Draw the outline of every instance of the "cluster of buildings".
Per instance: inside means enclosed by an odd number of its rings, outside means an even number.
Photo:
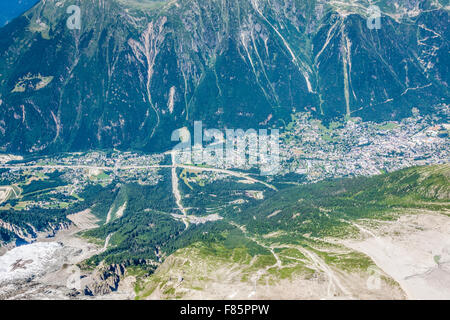
[[[400,122],[392,122],[381,124],[370,122],[363,122],[358,119],[352,119],[344,123],[332,123],[328,128],[322,125],[320,121],[314,120],[307,114],[299,114],[290,125],[290,130],[284,133],[281,152],[282,156],[283,172],[294,172],[305,175],[308,181],[315,181],[327,178],[363,175],[370,175],[393,171],[410,166],[444,163],[448,162],[450,158],[450,139],[448,135],[450,127],[447,123],[437,124],[432,118],[417,116],[405,119]]]

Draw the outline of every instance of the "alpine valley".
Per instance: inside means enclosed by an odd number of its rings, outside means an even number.
[[[450,238],[449,5],[447,0],[170,0],[42,0],[0,29],[0,299],[450,299]],[[262,175],[257,165],[216,163],[198,164],[175,162],[173,131],[182,128],[191,131],[200,120],[204,129],[260,129],[279,130],[279,170],[273,175]],[[381,11],[378,28],[370,24],[373,4]],[[79,7],[80,28],[69,27],[76,12],[68,7]],[[238,159],[249,155],[236,153]]]

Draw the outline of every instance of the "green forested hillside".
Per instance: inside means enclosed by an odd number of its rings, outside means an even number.
[[[131,259],[149,259],[158,261],[155,251],[162,257],[167,256],[178,249],[200,242],[208,246],[221,243],[232,248],[247,248],[252,255],[265,250],[256,240],[267,234],[278,233],[275,241],[286,243],[301,243],[311,237],[318,239],[331,236],[340,238],[351,237],[357,230],[352,226],[352,222],[361,219],[393,220],[416,209],[440,212],[448,212],[450,195],[450,165],[444,165],[425,167],[416,167],[377,176],[340,179],[313,184],[291,187],[268,195],[264,200],[253,200],[215,210],[225,219],[219,221],[196,225],[191,224],[187,230],[180,221],[175,220],[169,215],[172,211],[162,207],[158,209],[145,209],[152,206],[152,199],[143,197],[129,198],[129,204],[124,217],[98,229],[87,232],[86,236],[104,239],[112,233],[111,248],[98,257],[93,258],[90,263],[97,263],[105,258],[109,262],[121,263]],[[233,201],[233,197],[226,194],[220,197],[220,201]],[[129,194],[137,194],[136,189],[128,188]],[[232,188],[231,182],[225,182],[226,189]],[[204,208],[199,209],[193,212],[204,212]],[[237,193],[240,187],[237,183]],[[191,198],[190,203],[195,203]]]
[[[432,210],[440,210],[449,209],[450,190],[450,165],[410,168],[378,176],[340,179],[295,187],[282,190],[257,205],[249,204],[242,208],[243,214],[238,214],[232,211],[227,212],[227,217],[245,226],[249,231],[259,234],[264,234],[276,230],[281,230],[298,234],[310,234],[317,237],[331,235],[341,237],[352,230],[348,221],[365,218],[380,219],[389,219],[409,208],[414,208]]]

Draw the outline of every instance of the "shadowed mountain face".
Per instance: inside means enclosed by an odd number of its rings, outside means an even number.
[[[159,150],[169,147],[171,131],[201,119],[210,127],[256,128],[277,125],[293,111],[309,111],[326,122],[337,118],[360,117],[364,120],[383,121],[409,116],[414,106],[422,113],[432,113],[436,105],[448,103],[449,61],[448,7],[445,1],[383,1],[378,4],[383,12],[380,29],[369,29],[367,25],[367,1],[263,0],[188,0],[166,1],[108,0],[59,1],[47,0],[41,2],[20,18],[0,29],[0,151],[28,153],[37,152],[72,151],[93,148],[107,148]],[[78,4],[81,10],[81,30],[70,30],[65,23],[70,16],[65,10],[72,4]]]

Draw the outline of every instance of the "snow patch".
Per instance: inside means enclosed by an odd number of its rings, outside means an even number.
[[[0,283],[2,286],[15,281],[25,280],[29,280],[59,269],[63,264],[65,260],[65,256],[63,253],[63,245],[56,242],[50,242],[48,243],[36,243],[15,248],[9,251],[0,257]]]

